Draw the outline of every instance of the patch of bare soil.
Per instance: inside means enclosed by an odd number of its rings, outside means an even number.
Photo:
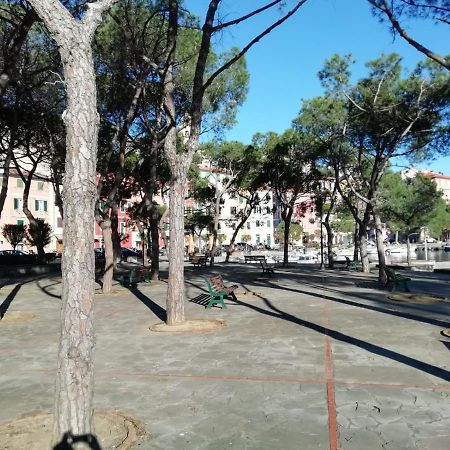
[[[52,414],[48,413],[36,413],[8,422],[0,424],[0,450],[42,450],[51,448],[51,441],[53,422]],[[129,450],[133,448],[140,442],[150,437],[142,425],[137,419],[117,411],[95,411],[94,416],[94,423],[96,435],[102,450]]]
[[[427,304],[443,302],[447,300],[446,297],[439,296],[420,293],[407,293],[400,292],[396,293],[391,293],[386,297],[391,300],[404,303]]]
[[[0,324],[14,324],[22,322],[24,322],[36,319],[38,316],[35,314],[30,312],[20,311],[11,311],[6,313],[0,321]],[[1,450],[1,446],[0,449]]]
[[[217,319],[192,319],[173,325],[167,325],[166,323],[162,322],[154,324],[149,327],[150,331],[158,332],[177,333],[198,333],[209,332],[217,330],[223,328],[226,324],[225,320]]]
[[[441,331],[441,333],[442,335],[446,337],[450,337],[450,328],[448,328]]]
[[[103,293],[101,289],[97,290],[95,290],[95,295],[101,295],[110,296],[114,296],[123,294],[127,292],[125,289],[118,289],[112,290],[108,293]]]

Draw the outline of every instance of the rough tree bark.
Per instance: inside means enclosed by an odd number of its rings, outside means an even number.
[[[93,430],[92,424],[94,324],[94,277],[95,272],[93,248],[94,236],[94,209],[96,197],[96,164],[99,117],[97,111],[96,83],[91,45],[94,33],[101,20],[102,13],[113,4],[115,0],[101,0],[95,3],[88,3],[86,12],[81,20],[74,19],[64,6],[57,0],[29,0],[33,7],[58,45],[62,59],[67,97],[67,108],[63,117],[66,128],[66,139],[67,149],[63,187],[65,220],[63,233],[64,249],[62,264],[62,311],[61,335],[58,355],[53,439],[57,444],[67,432],[76,435],[91,435]],[[88,443],[82,448],[92,448]]]
[[[288,212],[287,213],[283,219],[285,224],[284,233],[284,240],[283,261],[283,265],[285,268],[288,264],[289,248],[289,236],[291,221],[293,213],[293,208],[289,208]]]
[[[383,241],[382,228],[382,224],[381,219],[379,214],[374,210],[373,213],[374,220],[376,233],[376,237],[377,249],[379,265],[379,280],[384,286],[387,281],[386,266],[385,250]]]

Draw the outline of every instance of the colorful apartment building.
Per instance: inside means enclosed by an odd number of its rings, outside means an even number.
[[[58,209],[55,204],[55,195],[52,184],[44,175],[36,174],[32,177],[28,201],[28,207],[34,217],[44,219],[52,228],[52,239],[50,244],[46,247],[46,251],[59,251],[62,241],[62,220]],[[28,225],[28,221],[23,210],[23,201],[24,183],[17,171],[12,169],[8,181],[8,186],[7,195],[0,220],[0,229],[6,224]],[[10,249],[12,248],[8,241],[1,234],[0,241],[0,250]],[[19,244],[18,249],[31,250],[35,250],[28,246],[26,242]],[[3,176],[3,170],[0,170],[0,175]]]

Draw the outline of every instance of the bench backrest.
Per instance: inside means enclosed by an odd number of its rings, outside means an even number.
[[[215,291],[219,291],[224,290],[224,286],[223,279],[221,275],[214,275],[208,278],[208,279],[211,284],[211,285]]]
[[[205,279],[207,284],[208,290],[210,294],[223,291],[225,290],[222,277],[219,275],[215,275]]]

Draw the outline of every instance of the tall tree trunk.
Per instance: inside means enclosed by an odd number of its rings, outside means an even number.
[[[360,258],[361,256],[362,271],[366,273],[370,272],[370,268],[368,256],[367,245],[367,239],[365,231],[361,233],[361,230],[366,229],[362,227],[360,229],[359,238]]]
[[[111,229],[112,247],[114,258],[113,256],[114,269],[117,269],[117,263],[122,260],[121,242],[119,232],[119,227],[117,211],[118,206],[116,204],[111,210],[110,215],[111,225]]]
[[[248,215],[247,217],[243,218],[237,226],[234,231],[232,237],[230,241],[230,244],[227,250],[227,252],[225,262],[228,263],[231,254],[231,250],[234,246],[235,241],[237,237],[237,235],[239,231],[243,226],[247,220],[248,219]]]
[[[290,208],[284,219],[285,226],[284,231],[284,239],[283,260],[283,265],[285,268],[288,264],[289,248],[289,237],[290,227],[293,210],[291,209]]]
[[[96,159],[99,119],[96,106],[96,82],[89,38],[77,36],[68,52],[63,52],[64,71],[68,102],[64,117],[67,133],[67,150],[63,188],[64,194],[64,227],[63,231],[64,251],[62,263],[62,322],[58,361],[56,386],[54,438],[59,440],[63,434],[70,430],[74,435],[91,434],[93,427],[92,421],[93,379],[93,351],[95,343],[94,328],[94,304],[93,300],[95,267],[93,247],[94,239],[94,209],[96,197]]]
[[[33,177],[37,166],[33,166],[33,168],[29,172],[26,179],[23,178],[24,183],[23,202],[23,211],[25,215],[29,221],[32,226],[37,230],[39,226],[39,223],[31,212],[29,208],[29,194]],[[40,261],[43,262],[45,261],[45,253],[44,246],[40,243],[36,242],[36,247],[38,256]]]
[[[149,231],[151,238],[151,265],[150,274],[151,280],[158,280],[160,267],[159,260],[159,219],[156,207],[153,207],[152,214],[150,221],[150,227]]]
[[[323,223],[325,227],[327,234],[327,247],[328,265],[330,269],[334,269],[334,265],[333,244],[333,240],[334,236],[332,228],[328,217],[326,217]]]
[[[104,242],[104,246],[105,264],[103,277],[102,292],[106,294],[111,292],[113,279],[114,269],[114,257],[112,237],[112,232],[111,221],[107,218],[99,220],[99,224],[101,228]]]
[[[357,222],[355,220],[354,239],[353,261],[357,261],[361,258],[359,258],[360,252],[360,243],[359,226]]]
[[[218,182],[217,181],[216,188],[216,196],[214,216],[214,223],[212,241],[211,251],[210,264],[211,267],[214,266],[214,255],[216,248],[217,244],[218,232],[220,213],[220,207],[221,195],[218,191],[217,186]]]
[[[373,214],[376,232],[376,237],[377,249],[379,265],[379,280],[384,286],[387,281],[386,266],[385,250],[383,240],[382,229],[382,225],[381,220],[379,214],[374,211]]]
[[[407,239],[407,263],[408,267],[411,267],[411,246],[410,239],[410,235],[408,232]]]
[[[3,172],[2,183],[0,193],[0,219],[2,214],[2,213],[7,196],[8,186],[10,171],[10,167],[13,156],[16,141],[17,121],[17,110],[15,107],[13,114],[13,118],[12,125],[10,131],[8,147],[5,158],[3,162]]]
[[[104,0],[88,5],[82,21],[74,19],[61,3],[50,0],[29,0],[34,9],[43,21],[58,45],[62,59],[67,97],[67,108],[63,117],[66,127],[66,156],[64,182],[64,253],[62,263],[62,295],[61,336],[58,354],[53,438],[56,445],[67,432],[76,435],[91,435],[93,430],[93,351],[95,342],[94,329],[94,287],[95,265],[93,248],[96,192],[96,164],[99,117],[97,110],[96,81],[91,45],[92,37],[101,20],[101,14],[116,0]],[[80,449],[90,448],[89,444],[81,444]]]
[[[170,204],[169,202],[170,216],[169,263],[169,280],[167,296],[167,324],[171,325],[185,321],[184,292],[185,291],[184,278],[184,198],[186,178],[182,175],[177,177],[175,175],[170,187]]]

